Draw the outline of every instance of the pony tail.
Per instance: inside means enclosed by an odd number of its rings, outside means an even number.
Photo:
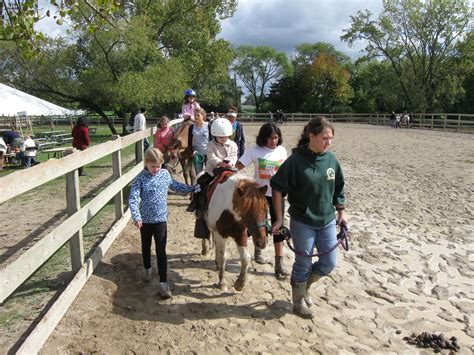
[[[292,154],[293,153],[300,148],[308,145],[309,143],[309,134],[306,126],[303,131],[298,142],[297,143],[296,148],[295,146],[292,150]]]

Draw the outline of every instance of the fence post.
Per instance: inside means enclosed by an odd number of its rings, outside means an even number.
[[[121,150],[112,153],[113,180],[117,180],[122,176],[121,161]],[[115,215],[116,221],[120,219],[123,215],[123,189],[121,189],[114,197]],[[120,139],[120,136],[114,135],[112,138],[113,140]]]
[[[144,142],[142,138],[141,140],[135,143],[135,150],[136,162],[137,164],[143,161],[144,153]]]
[[[446,131],[447,115],[444,115],[443,120],[443,130]]]
[[[77,169],[66,174],[66,192],[67,210],[68,216],[70,216],[77,212],[80,208],[79,178]],[[82,226],[73,236],[69,241],[71,264],[73,272],[79,270],[82,266],[84,262],[83,231],[82,233]],[[73,149],[67,149],[64,155],[69,155],[73,153]]]
[[[461,128],[461,116],[462,115],[458,114],[458,132],[460,132]]]
[[[420,112],[419,127],[421,130],[422,126],[422,119],[424,119],[424,113],[423,116]]]
[[[431,114],[431,128],[433,131],[434,127],[434,114]]]

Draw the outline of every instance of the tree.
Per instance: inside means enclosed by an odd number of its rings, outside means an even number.
[[[91,9],[83,4],[70,16],[75,28],[75,36],[67,41],[46,39],[37,55],[32,58],[24,58],[15,50],[4,45],[0,54],[4,59],[12,56],[18,60],[9,61],[8,82],[28,92],[60,102],[78,103],[79,107],[97,112],[107,120],[105,110],[112,110],[121,115],[143,106],[159,110],[180,107],[183,89],[189,86],[201,91],[200,98],[218,103],[220,96],[214,84],[228,81],[228,70],[232,57],[231,46],[226,42],[215,38],[220,29],[218,19],[231,15],[236,1],[204,0],[182,0],[156,1],[136,0],[124,2],[122,7],[113,14],[113,24],[106,23]],[[116,129],[109,123],[111,129],[114,134]]]
[[[286,76],[272,85],[268,99],[272,104],[273,110],[278,108],[294,112],[302,111],[307,112],[330,112],[340,109],[349,102],[352,92],[348,82],[349,76],[350,59],[344,54],[338,51],[329,43],[320,42],[313,44],[306,43],[296,46],[297,52],[292,61],[294,69],[292,75]]]
[[[445,97],[450,92],[449,83],[445,82],[446,74],[450,72],[449,61],[456,53],[456,41],[461,38],[472,17],[467,0],[433,0],[429,1],[413,0],[385,0],[383,11],[377,20],[372,19],[371,11],[358,12],[356,16],[351,17],[351,27],[347,29],[341,39],[351,45],[358,40],[364,40],[368,43],[365,49],[367,58],[381,58],[389,63],[397,77],[405,99],[409,107],[423,111],[435,109],[441,97]]]
[[[285,75],[290,74],[292,69],[286,54],[282,52],[278,53],[274,48],[266,46],[250,47],[252,46],[239,46],[235,52],[235,60],[232,69],[239,77],[249,92],[253,96],[257,112],[260,111],[263,101],[271,83],[278,80]]]

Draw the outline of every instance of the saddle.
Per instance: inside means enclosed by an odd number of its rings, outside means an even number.
[[[221,171],[217,174],[215,174],[215,178],[211,181],[208,187],[207,196],[207,205],[208,205],[215,190],[218,185],[219,184],[223,183],[228,180],[228,178],[235,174],[236,172],[238,172],[231,168],[223,168],[225,169]]]

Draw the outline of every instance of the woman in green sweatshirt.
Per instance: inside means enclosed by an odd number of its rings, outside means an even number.
[[[293,153],[280,167],[270,182],[272,189],[274,206],[281,206],[281,202],[284,196],[288,195],[290,222],[290,229],[294,246],[297,252],[293,266],[291,281],[293,297],[293,312],[305,318],[310,318],[314,316],[310,308],[314,301],[308,295],[309,286],[320,278],[327,275],[335,268],[337,259],[337,249],[320,257],[314,264],[311,257],[303,256],[298,254],[312,255],[315,245],[319,253],[330,249],[337,242],[336,221],[335,211],[337,211],[337,221],[345,224],[344,205],[344,178],[342,170],[334,154],[328,150],[334,135],[334,129],[331,123],[324,117],[315,117],[305,126],[297,147],[293,149]],[[275,208],[276,220],[272,228],[274,233],[278,233],[283,223],[283,215],[280,208]]]

